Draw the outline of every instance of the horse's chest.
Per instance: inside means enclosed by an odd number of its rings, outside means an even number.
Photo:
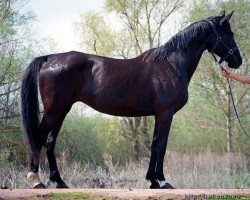
[[[160,80],[159,80],[155,83],[156,87],[155,86],[156,90],[155,92],[156,94],[156,104],[164,104],[164,107],[167,108],[171,107],[175,110],[177,111],[183,107],[187,102],[188,98],[188,91],[184,84],[180,81],[173,80],[167,79],[162,79]]]
[[[178,98],[177,101],[178,102],[176,108],[176,112],[179,110],[187,103],[188,99],[188,90],[183,90],[182,93],[180,93]]]

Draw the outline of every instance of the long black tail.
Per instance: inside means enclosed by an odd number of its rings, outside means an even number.
[[[30,152],[32,156],[33,161],[38,164],[39,162],[39,150],[41,147],[41,141],[38,127],[39,125],[39,109],[38,92],[37,79],[40,69],[45,62],[47,62],[47,60],[48,56],[41,56],[43,57],[38,57],[33,60],[27,68],[25,73],[23,77],[21,88],[21,104],[22,118],[25,136],[25,138],[28,143],[30,148]]]

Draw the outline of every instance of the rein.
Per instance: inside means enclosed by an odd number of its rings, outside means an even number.
[[[221,70],[225,70],[224,69],[222,65],[223,62],[237,50],[238,50],[238,48],[237,46],[232,49],[223,41],[221,36],[219,35],[217,30],[216,29],[214,25],[211,21],[206,20],[211,26],[217,38],[216,42],[211,50],[212,51],[209,51],[213,57],[215,61],[215,63],[217,63],[221,69]],[[250,137],[244,128],[242,124],[236,107],[232,91],[232,88],[228,77],[226,77],[229,88],[229,90],[234,109],[238,122],[239,123],[242,130],[249,139]],[[213,52],[219,43],[221,43],[224,47],[228,49],[228,53],[222,58],[218,61],[214,53]]]

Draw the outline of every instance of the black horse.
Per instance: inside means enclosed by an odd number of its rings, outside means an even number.
[[[50,171],[50,180],[57,183],[57,188],[68,188],[60,176],[57,166],[54,151],[57,136],[65,117],[75,102],[82,101],[98,111],[112,115],[119,116],[134,117],[155,115],[155,126],[151,151],[151,156],[146,179],[151,182],[150,188],[173,188],[165,179],[163,172],[163,164],[166,147],[173,115],[185,105],[188,99],[188,85],[203,53],[206,50],[216,54],[227,62],[230,68],[238,68],[242,63],[242,59],[233,37],[229,22],[232,13],[226,16],[224,11],[218,16],[212,17],[194,23],[178,33],[162,46],[147,51],[137,57],[125,60],[109,58],[77,52],[70,52],[43,56],[35,58],[28,67],[22,81],[21,92],[23,125],[30,148],[31,158],[30,171],[27,179],[32,182],[35,189],[44,187],[38,177],[39,160],[41,149],[45,145]],[[39,111],[37,79],[39,77],[39,87],[44,109],[44,115],[39,123]]]

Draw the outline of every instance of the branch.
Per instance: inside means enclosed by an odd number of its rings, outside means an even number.
[[[6,19],[9,17],[9,12],[11,8],[11,1],[9,0],[5,0],[5,5],[3,5],[1,10],[0,11],[2,14],[3,12],[3,15],[0,20],[0,24],[1,23]],[[6,5],[7,5],[5,9],[4,6]]]
[[[159,25],[156,30],[153,36],[153,40],[155,40],[155,38],[158,32],[161,30],[162,26],[167,19],[174,11],[178,9],[178,6],[182,4],[183,2],[179,0],[177,0],[174,5],[172,9],[166,14],[164,15],[166,16],[162,15]]]
[[[16,91],[20,89],[20,86],[17,87],[17,88],[10,90],[4,93],[1,93],[0,96],[1,97]]]
[[[0,120],[4,119],[8,119],[21,117],[21,115],[19,114],[14,114],[16,115],[12,115],[0,117]]]

